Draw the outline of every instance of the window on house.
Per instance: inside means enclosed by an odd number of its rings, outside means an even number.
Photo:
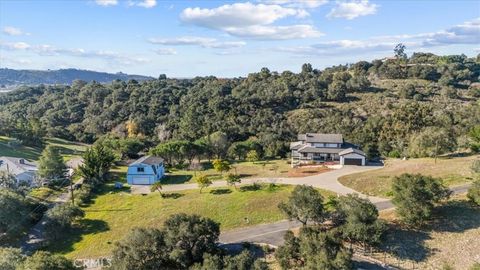
[[[144,172],[144,168],[142,167],[138,167],[137,170],[137,172]]]

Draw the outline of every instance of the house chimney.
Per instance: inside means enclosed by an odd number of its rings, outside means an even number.
[[[23,159],[19,159],[19,163],[21,164],[25,164],[25,160]]]

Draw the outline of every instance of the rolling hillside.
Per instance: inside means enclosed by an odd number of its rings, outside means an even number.
[[[137,75],[129,75],[121,72],[113,74],[109,73],[75,69],[46,70],[19,70],[4,68],[0,68],[0,89],[11,88],[8,86],[17,85],[58,84],[70,84],[75,80],[81,80],[89,82],[92,81],[96,81],[102,83],[107,83],[117,79],[127,81],[131,79],[142,81],[152,79],[152,77]]]

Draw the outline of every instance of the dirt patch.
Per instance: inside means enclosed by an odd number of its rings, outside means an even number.
[[[434,211],[432,221],[427,225],[420,229],[414,229],[403,226],[396,215],[394,210],[382,211],[379,216],[388,222],[390,228],[387,234],[383,247],[395,256],[398,263],[405,263],[409,265],[413,263],[417,265],[416,269],[441,269],[445,265],[454,266],[454,269],[470,269],[475,262],[480,262],[480,255],[478,252],[480,245],[480,208],[467,202],[464,195],[457,195],[449,201],[437,207]]]
[[[288,177],[303,177],[307,176],[314,175],[326,172],[332,170],[327,167],[323,166],[309,166],[307,167],[301,167],[295,168],[289,171],[288,173]]]

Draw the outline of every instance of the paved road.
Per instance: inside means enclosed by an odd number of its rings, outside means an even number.
[[[285,220],[269,224],[263,224],[239,229],[223,232],[220,236],[220,242],[224,243],[247,242],[245,241],[251,242],[271,244],[277,246],[283,244],[283,237],[286,231],[301,226],[301,224],[297,222]],[[385,199],[383,201],[375,202],[374,203],[379,211],[395,208],[390,200]],[[472,184],[465,184],[465,185],[453,187],[451,189],[454,194],[461,194],[466,192],[471,185]]]

